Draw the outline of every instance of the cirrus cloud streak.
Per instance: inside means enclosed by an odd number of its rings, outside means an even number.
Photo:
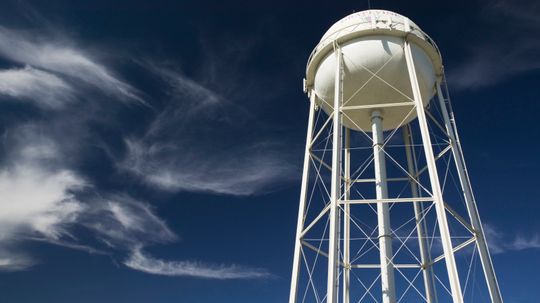
[[[234,265],[209,265],[204,263],[188,261],[166,261],[146,255],[139,249],[133,251],[131,255],[124,263],[128,267],[136,270],[152,274],[171,276],[185,276],[209,279],[229,280],[230,279],[265,279],[274,277],[264,269],[250,268]]]

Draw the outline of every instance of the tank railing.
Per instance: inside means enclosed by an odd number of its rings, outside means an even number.
[[[318,51],[333,41],[337,39],[337,37],[345,31],[352,33],[361,25],[367,24],[367,22],[362,21],[350,25],[346,27],[336,31],[327,36],[325,39],[320,41],[311,53],[309,57],[307,62],[306,69],[310,64],[313,58]],[[419,28],[411,26],[411,32],[417,36],[423,39],[436,49],[437,53],[440,54],[439,48],[438,47],[432,38]]]

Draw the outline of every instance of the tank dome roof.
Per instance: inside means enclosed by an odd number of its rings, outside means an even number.
[[[442,59],[436,43],[412,21],[408,18],[400,14],[385,10],[366,10],[351,14],[341,19],[332,25],[325,33],[309,57],[306,70],[306,86],[312,86],[315,72],[320,60],[332,51],[335,43],[341,44],[360,37],[374,35],[384,35],[402,37],[407,37],[412,43],[417,45],[423,49],[431,59],[438,73],[442,75]]]

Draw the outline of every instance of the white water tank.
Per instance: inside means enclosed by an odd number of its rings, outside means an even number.
[[[343,80],[343,106],[362,106],[369,105],[369,108],[344,110],[343,125],[351,129],[371,131],[371,113],[378,104],[412,102],[413,97],[403,47],[406,38],[411,44],[413,57],[424,106],[428,104],[435,91],[435,83],[438,76],[442,74],[442,60],[437,46],[417,25],[404,16],[386,10],[368,10],[352,14],[338,21],[325,33],[309,58],[306,74],[306,86],[315,92],[318,104],[326,113],[332,113],[333,109],[334,90],[336,71],[336,56],[334,50],[338,46],[342,51],[344,75]],[[384,122],[383,126],[385,130],[394,129],[416,118],[415,112],[408,105],[382,108]]]

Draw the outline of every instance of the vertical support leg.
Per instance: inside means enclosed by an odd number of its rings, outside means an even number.
[[[492,302],[499,303],[503,302],[490,254],[488,248],[479,214],[466,168],[464,159],[460,144],[457,138],[457,130],[455,131],[449,116],[439,81],[437,84],[437,93],[441,110],[445,123],[445,125],[450,142],[455,163],[460,182],[463,192],[468,213],[472,226],[475,231],[477,247]]]
[[[378,202],[377,205],[379,246],[381,273],[382,299],[383,303],[396,303],[394,272],[392,260],[393,259],[392,240],[392,234],[390,220],[389,203]],[[385,155],[382,146],[384,142],[383,136],[382,115],[379,110],[374,110],[371,116],[372,126],[374,161],[376,186],[376,199],[388,199],[388,194],[387,181],[385,159]]]
[[[344,207],[344,212],[343,217],[344,223],[343,246],[343,262],[344,266],[343,271],[343,303],[350,303],[350,269],[351,271],[350,262],[350,203],[345,202]],[[351,176],[350,175],[350,129],[345,127],[344,150],[344,172],[345,186],[344,201],[350,201]]]
[[[304,226],[304,221],[306,208],[307,192],[309,183],[310,153],[310,148],[312,140],[315,116],[315,101],[316,97],[314,91],[310,91],[310,105],[306,141],[301,189],[300,195],[298,219],[297,222],[297,229],[295,241],[295,246],[293,260],[293,266],[290,292],[289,303],[296,303],[297,297],[299,275],[302,250],[301,236]]]
[[[340,108],[342,103],[343,95],[343,61],[341,49],[337,46],[335,51],[336,59],[336,64],[334,105],[333,110],[333,144],[332,157],[331,190],[331,202],[329,217],[329,222],[330,226],[329,231],[328,271],[327,290],[327,303],[337,303],[338,293],[339,239],[339,204],[341,193],[341,164],[342,142],[342,116]]]
[[[414,202],[413,204],[417,229],[417,234],[419,243],[420,253],[426,298],[428,303],[432,303],[435,302],[434,278],[433,276],[432,267],[429,265],[431,261],[431,256],[429,251],[425,232],[426,228],[424,217],[424,209],[421,202]],[[408,170],[409,176],[416,176],[417,171],[416,158],[414,153],[412,136],[409,123],[403,127],[403,136],[407,161]],[[410,182],[412,198],[417,198],[419,195],[418,186],[415,180],[411,179]]]
[[[447,271],[451,289],[452,297],[454,303],[463,303],[463,297],[458,274],[446,213],[438,174],[434,156],[432,146],[428,125],[417,78],[410,44],[405,38],[404,45],[404,51],[412,90],[423,143],[432,191],[442,243]]]

